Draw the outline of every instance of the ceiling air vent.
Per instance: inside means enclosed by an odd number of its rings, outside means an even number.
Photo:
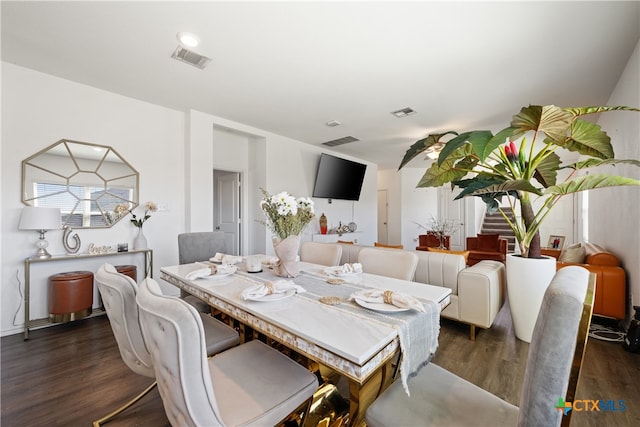
[[[324,145],[332,147],[349,143],[357,141],[359,141],[360,140],[356,138],[351,136],[347,136],[345,137],[329,141],[322,143]]]
[[[177,60],[194,66],[200,69],[204,69],[212,59],[204,56],[197,53],[189,50],[179,45],[174,52],[171,57]]]
[[[399,118],[405,117],[416,113],[416,111],[409,107],[407,107],[390,113]]]

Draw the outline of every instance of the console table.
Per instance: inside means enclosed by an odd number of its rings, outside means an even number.
[[[150,249],[142,249],[138,250],[132,250],[125,252],[111,252],[99,254],[83,254],[61,255],[55,255],[50,258],[43,259],[35,258],[29,258],[25,259],[24,264],[25,291],[24,294],[24,339],[28,340],[30,328],[41,327],[54,324],[50,322],[48,317],[37,319],[30,319],[30,304],[31,270],[33,264],[60,262],[83,259],[87,259],[128,255],[142,255],[144,258],[144,277],[151,277],[153,269],[153,251]],[[103,309],[95,310],[89,317],[105,314]]]

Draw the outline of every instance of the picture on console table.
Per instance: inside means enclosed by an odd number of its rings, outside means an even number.
[[[565,240],[565,236],[554,235],[550,235],[548,241],[547,248],[552,249],[562,250],[564,246]]]

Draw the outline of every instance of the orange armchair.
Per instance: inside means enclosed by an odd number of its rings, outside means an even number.
[[[427,247],[438,248],[440,245],[440,241],[436,235],[432,233],[426,233],[428,234],[419,235],[419,243],[415,250],[428,251]],[[445,249],[450,249],[450,236],[444,236],[443,241],[443,245],[447,248]]]
[[[470,266],[475,264],[482,260],[494,260],[496,261],[505,262],[508,245],[508,239],[500,238],[498,234],[479,234],[475,237],[467,237],[466,242],[466,248],[469,252],[468,261],[468,265]]]

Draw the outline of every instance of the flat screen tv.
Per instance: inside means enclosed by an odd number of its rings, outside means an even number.
[[[320,158],[313,194],[313,197],[333,199],[352,200],[359,200],[363,181],[366,169],[366,165],[337,157],[323,153]]]

